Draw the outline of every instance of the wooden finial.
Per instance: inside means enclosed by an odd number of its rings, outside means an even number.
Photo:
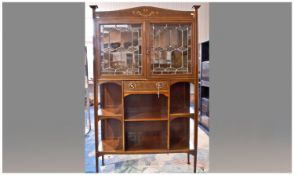
[[[98,6],[96,5],[90,5],[90,8],[93,8],[91,9],[95,11],[97,7],[98,9]]]
[[[96,5],[90,5],[90,8],[92,8],[92,14],[94,20],[95,18],[95,10],[99,7]]]
[[[200,5],[194,5],[191,7],[195,9],[195,11],[200,8]]]

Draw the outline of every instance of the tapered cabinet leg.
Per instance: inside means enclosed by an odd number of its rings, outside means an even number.
[[[194,173],[196,173],[196,169],[197,161],[197,152],[195,152],[194,155]]]
[[[191,154],[187,153],[187,164],[190,164],[190,155]]]
[[[104,155],[102,155],[102,166],[106,165],[104,163]]]
[[[100,172],[99,171],[99,158],[100,157],[96,156],[96,173]]]

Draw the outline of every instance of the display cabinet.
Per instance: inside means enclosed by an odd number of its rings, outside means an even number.
[[[199,118],[199,124],[203,126],[208,132],[209,128],[209,41],[206,41],[199,44],[200,57],[200,61],[201,61],[199,66],[200,68],[199,88],[199,107],[200,111]]]
[[[98,11],[96,6],[90,6],[93,11],[94,33],[93,41],[94,49],[94,98],[96,166],[97,173],[99,169],[99,157],[102,157],[102,167],[104,163],[104,155],[111,154],[187,153],[188,164],[190,155],[194,156],[194,172],[196,172],[197,153],[198,99],[198,81],[197,74],[198,70],[197,63],[198,24],[197,19],[199,6],[193,6],[194,10],[190,11],[178,11],[146,6],[114,11]]]

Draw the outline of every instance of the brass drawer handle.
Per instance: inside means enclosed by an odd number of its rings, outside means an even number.
[[[135,83],[130,83],[128,84],[129,88],[134,89],[135,89],[136,85]]]
[[[160,92],[159,91],[161,90],[159,89],[163,87],[163,83],[161,82],[157,82],[156,84],[157,92],[158,100],[160,96]]]
[[[163,87],[163,83],[161,82],[157,82],[156,84],[156,88],[159,89]]]

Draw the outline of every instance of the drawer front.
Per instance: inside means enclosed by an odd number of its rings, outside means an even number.
[[[167,91],[168,89],[168,83],[165,81],[124,81],[124,91],[157,91]]]

